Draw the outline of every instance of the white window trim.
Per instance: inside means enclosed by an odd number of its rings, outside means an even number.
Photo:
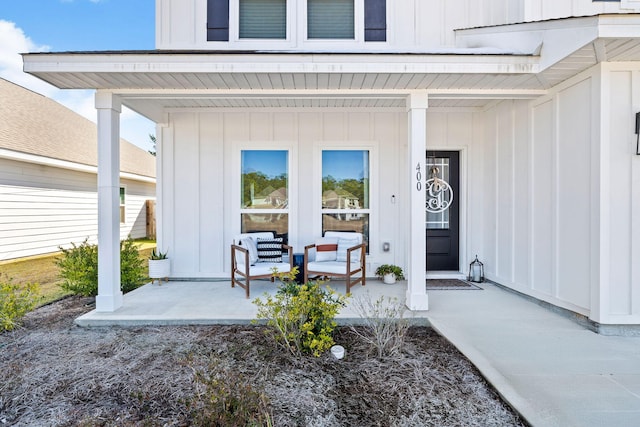
[[[289,244],[296,248],[298,236],[298,211],[297,207],[298,201],[298,171],[297,162],[298,156],[296,143],[288,142],[266,141],[254,141],[236,146],[233,153],[232,205],[231,214],[231,223],[234,231],[233,235],[239,234],[242,228],[241,217],[247,210],[241,208],[241,191],[242,157],[241,153],[246,150],[261,151],[288,151],[288,158],[288,209],[252,209],[251,213],[288,213],[288,222]]]
[[[369,252],[367,256],[368,262],[370,262],[369,257],[373,260],[379,255],[379,222],[377,212],[379,211],[378,188],[378,143],[374,141],[320,141],[315,144],[314,151],[314,163],[312,203],[314,213],[312,222],[314,235],[322,236],[322,214],[337,213],[336,211],[344,214],[344,210],[328,209],[322,209],[322,152],[327,150],[338,151],[369,151],[369,208],[365,209],[357,209],[349,210],[350,213],[365,213],[369,215]]]
[[[120,224],[127,224],[127,216],[126,218],[127,209],[126,205],[127,201],[127,190],[126,185],[121,184],[119,185],[118,200],[119,204],[119,208]],[[121,203],[120,196],[120,189],[124,189],[124,204]],[[123,214],[120,214],[120,213],[121,208],[123,210]]]
[[[229,42],[233,42],[234,45],[241,45],[247,49],[272,49],[277,48],[292,47],[296,32],[295,17],[297,13],[296,8],[297,0],[286,0],[286,39],[252,39],[240,38],[239,33],[240,29],[239,22],[239,0],[229,0]]]
[[[359,45],[364,46],[364,0],[354,0],[354,39],[308,39],[307,10],[307,0],[302,0],[301,4],[303,13],[298,14],[298,26],[301,30],[299,35],[299,40],[302,40],[303,46],[307,46],[315,50],[320,49],[330,49],[340,45],[350,46]]]

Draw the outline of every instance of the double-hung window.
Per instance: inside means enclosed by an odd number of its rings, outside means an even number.
[[[346,40],[371,42],[386,41],[387,22],[386,15],[386,0],[213,0],[207,0],[207,40],[220,42],[237,41],[263,41],[267,40],[278,41],[307,39],[311,41],[320,40]],[[306,24],[299,27],[295,24],[304,20],[299,20],[292,14],[302,14],[306,19]]]
[[[367,247],[369,240],[370,206],[370,154],[368,150],[323,150],[322,155],[322,232],[329,231],[346,231],[362,233]]]
[[[126,223],[126,190],[124,187],[120,187],[119,190],[119,209],[120,223],[122,224]]]
[[[272,231],[276,237],[283,237],[285,244],[288,240],[289,201],[288,196],[289,189],[288,170],[288,150],[241,150],[241,205],[240,209],[241,221],[241,230],[243,232]]]
[[[207,41],[230,41],[230,27],[231,29],[231,39],[236,36],[240,39],[259,39],[282,40],[287,39],[287,0],[208,0],[207,11]],[[237,17],[237,22],[230,23],[230,16]]]

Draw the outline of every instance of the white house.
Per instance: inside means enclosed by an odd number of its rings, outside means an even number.
[[[97,133],[95,124],[54,101],[0,78],[0,189],[0,260],[4,260],[58,251],[59,246],[68,247],[72,242],[77,244],[88,238],[94,243],[97,239],[98,212],[97,195]],[[155,160],[152,155],[124,140],[120,140],[122,156],[118,201],[120,237],[146,237],[146,200],[155,200]]]
[[[484,262],[486,278],[559,307],[584,315],[600,326],[640,324],[640,157],[637,153],[635,116],[640,106],[640,1],[542,0],[269,0],[156,0],[156,51],[36,53],[24,55],[24,70],[60,88],[97,88],[100,163],[101,276],[97,310],[110,311],[122,305],[117,265],[117,193],[119,114],[123,103],[158,124],[158,194],[159,246],[171,248],[174,278],[226,277],[229,273],[229,245],[234,235],[256,222],[278,218],[276,231],[287,235],[296,252],[345,217],[367,237],[369,273],[380,263],[399,263],[408,277],[407,305],[412,309],[428,309],[425,275],[464,275],[476,254]],[[251,191],[247,177],[251,174],[265,186],[285,182],[287,203],[273,209],[247,206]],[[357,210],[322,208],[324,185],[333,185],[358,196]],[[445,181],[453,190],[440,192]]]

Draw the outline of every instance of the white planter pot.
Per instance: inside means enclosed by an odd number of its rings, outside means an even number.
[[[170,259],[161,259],[159,260],[149,260],[149,276],[152,280],[157,279],[161,280],[162,279],[167,279],[170,275],[171,268]]]
[[[383,282],[386,284],[394,284],[396,281],[396,277],[394,273],[388,273],[383,276]]]

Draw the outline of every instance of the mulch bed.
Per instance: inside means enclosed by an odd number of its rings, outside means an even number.
[[[274,426],[522,426],[526,425],[482,378],[472,364],[444,339],[427,327],[410,327],[401,356],[380,359],[348,326],[339,328],[335,340],[346,348],[346,357],[338,361],[329,354],[318,357],[295,357],[281,350],[265,333],[265,326],[197,326],[189,327],[79,328],[72,323],[74,318],[90,310],[91,299],[71,297],[29,313],[21,329],[0,335],[0,425],[34,426],[157,426],[230,425],[226,422],[202,421],[202,408],[211,403],[211,390],[242,403],[249,389],[261,397]],[[204,376],[213,378],[208,388],[195,378]]]

